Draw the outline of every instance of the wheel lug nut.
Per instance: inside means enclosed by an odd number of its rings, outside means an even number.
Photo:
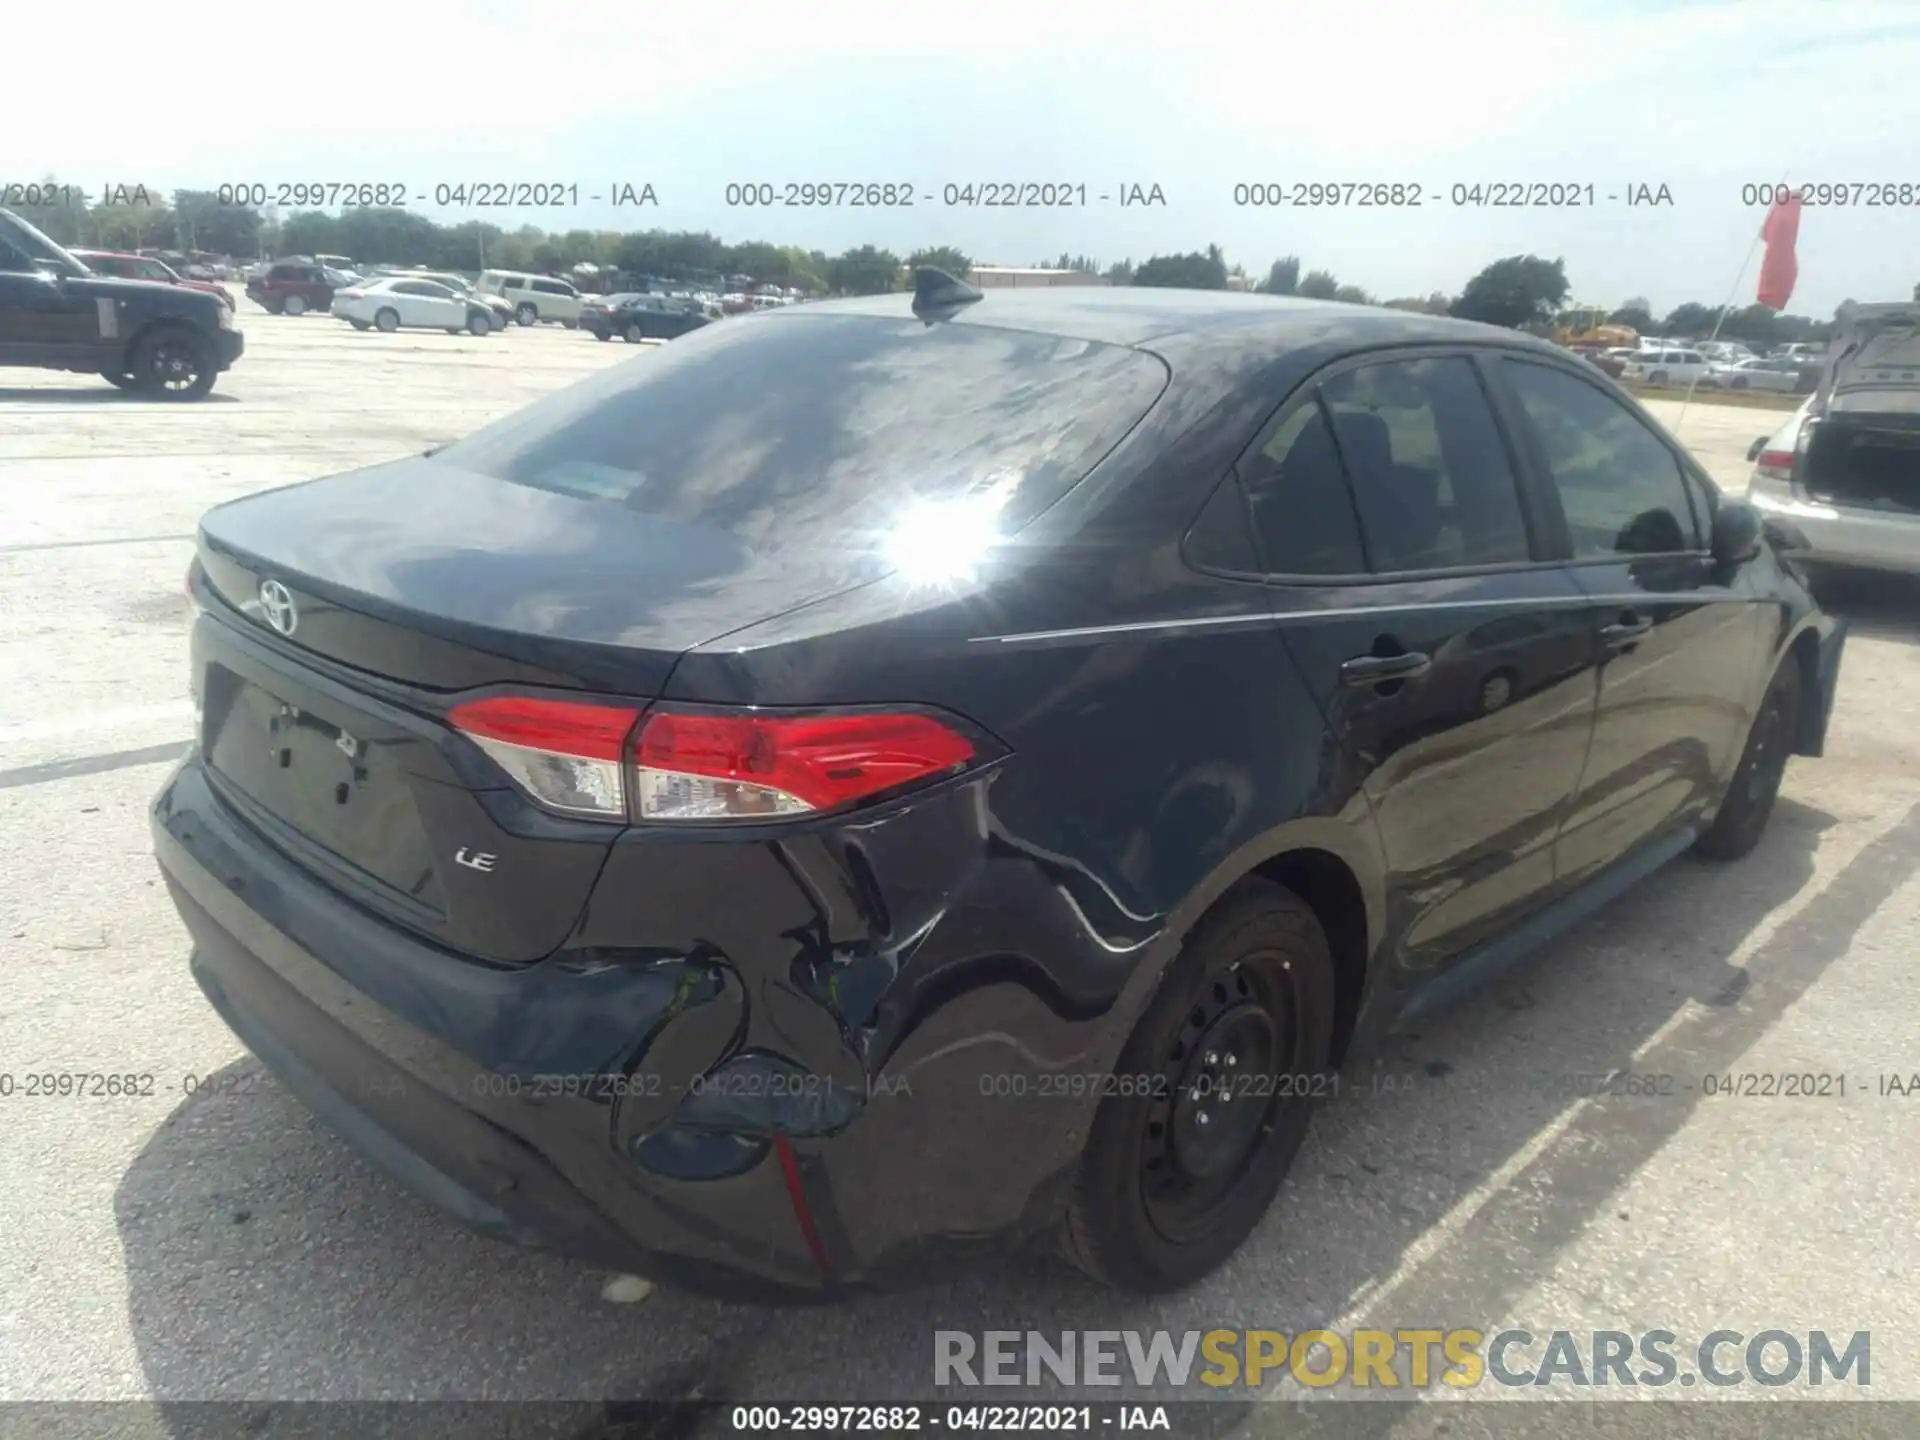
[[[1209,1051],[1206,1058],[1206,1063],[1210,1065],[1219,1063],[1219,1056],[1217,1052]]]

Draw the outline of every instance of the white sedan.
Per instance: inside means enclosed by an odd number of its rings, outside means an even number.
[[[1735,390],[1747,389],[1785,393],[1804,393],[1812,388],[1812,375],[1807,375],[1803,388],[1803,374],[1810,368],[1787,360],[1765,358],[1750,358],[1730,364],[1714,364],[1700,382],[1702,386]]]
[[[483,337],[496,328],[490,308],[481,300],[464,298],[445,285],[422,279],[393,276],[357,281],[333,294],[331,313],[361,331],[371,328],[390,333],[403,327],[440,329],[455,334],[464,332]]]

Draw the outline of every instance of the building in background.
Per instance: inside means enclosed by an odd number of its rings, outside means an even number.
[[[992,266],[975,266],[969,270],[967,280],[978,288],[1032,287],[1039,286],[1103,286],[1109,283],[1105,277],[1096,273],[1066,269]]]

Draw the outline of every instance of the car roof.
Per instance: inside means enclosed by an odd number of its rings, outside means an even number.
[[[1031,331],[1108,344],[1145,347],[1175,338],[1188,353],[1270,350],[1296,345],[1350,342],[1354,348],[1395,344],[1496,343],[1562,354],[1549,342],[1501,327],[1374,306],[1237,292],[1141,287],[1062,286],[992,289],[944,323]],[[821,315],[859,315],[893,319],[913,319],[911,294],[899,293],[770,309],[768,323],[807,323]]]

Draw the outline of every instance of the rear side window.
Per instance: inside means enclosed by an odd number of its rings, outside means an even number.
[[[531,287],[536,291],[542,293],[565,296],[571,296],[574,292],[571,286],[561,282],[536,280]]]
[[[524,288],[524,282],[518,277],[509,277],[503,282],[504,288],[511,289],[515,289]]]
[[[1503,368],[1540,443],[1570,531],[1576,560],[1677,552],[1698,548],[1698,538],[1678,460],[1665,443],[1625,406],[1599,388],[1552,366],[1504,359]]]
[[[1321,388],[1352,489],[1374,571],[1413,571],[1525,562],[1531,555],[1516,479],[1497,426],[1471,361],[1458,356],[1370,364],[1333,376]]]
[[[439,452],[433,460],[521,484],[730,531],[764,551],[809,544],[872,549],[905,525],[977,526],[985,515],[1000,533],[1009,533],[1072,488],[1145,415],[1167,384],[1164,362],[1137,350],[1041,334],[954,323],[935,325],[858,316],[796,314],[756,323],[698,328],[644,365],[618,366],[541,401]]]
[[[1240,479],[1246,493],[1265,571],[1290,576],[1350,575],[1364,573],[1367,567],[1352,499],[1330,426],[1317,400],[1310,399],[1283,418],[1263,444],[1240,468]]]

